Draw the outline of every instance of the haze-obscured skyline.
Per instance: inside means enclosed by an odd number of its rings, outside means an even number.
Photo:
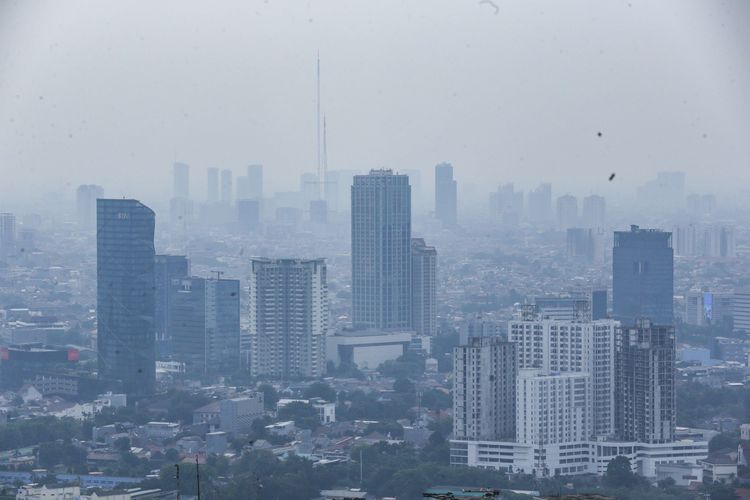
[[[688,190],[735,191],[750,182],[750,65],[748,61],[750,5],[741,1],[497,2],[498,8],[474,1],[270,2],[222,2],[219,6],[195,2],[0,2],[0,197],[10,202],[54,190],[71,194],[79,183],[103,184],[108,196],[171,197],[171,164],[179,160],[191,164],[193,190],[198,200],[205,196],[205,168],[215,166],[241,172],[250,163],[265,164],[266,192],[298,189],[300,173],[315,170],[315,59],[319,50],[322,64],[322,107],[327,117],[329,169],[422,169],[422,183],[431,185],[433,165],[444,160],[453,163],[460,185],[477,184],[480,190],[492,190],[500,182],[515,182],[525,188],[544,180],[554,183],[556,192],[613,194],[650,180],[658,170],[684,170],[688,175]],[[617,183],[606,182],[612,171]]]

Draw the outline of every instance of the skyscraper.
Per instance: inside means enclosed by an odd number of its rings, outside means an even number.
[[[437,306],[436,301],[437,275],[437,253],[434,247],[426,245],[424,240],[420,238],[412,238],[412,257],[412,327],[418,335],[428,335],[433,336],[437,334]]]
[[[80,227],[93,230],[96,226],[96,200],[103,197],[103,191],[102,186],[93,185],[82,185],[77,188],[76,195],[76,211],[78,223]]]
[[[606,211],[606,201],[604,197],[596,195],[591,195],[583,198],[583,224],[585,228],[596,229],[605,227]]]
[[[453,166],[448,163],[442,163],[435,166],[435,217],[445,225],[449,226],[455,224],[457,219],[457,184],[453,177]]]
[[[328,326],[328,297],[326,264],[323,259],[306,260],[292,259],[253,259],[249,281],[249,313],[250,319],[249,334],[251,341],[251,375],[286,379],[295,378],[314,378],[323,375],[326,365],[325,351]]]
[[[215,203],[219,201],[219,168],[207,168],[207,201],[210,203]]]
[[[614,237],[613,260],[613,317],[625,324],[633,325],[639,318],[650,318],[655,324],[666,325],[673,325],[673,254],[671,233],[652,229],[642,229],[633,224],[630,231],[616,231]]]
[[[186,277],[190,275],[190,269],[189,262],[186,256],[176,255],[155,255],[155,333],[157,341],[165,341],[169,340],[168,328],[169,324],[170,308],[170,286],[173,279]]]
[[[672,326],[658,326],[647,319],[638,319],[634,326],[623,326],[617,329],[615,353],[616,383],[617,399],[615,409],[616,426],[621,439],[648,443],[667,443],[673,441],[676,422],[675,365],[675,332]]]
[[[14,214],[10,213],[0,213],[0,258],[6,258],[12,254],[15,250],[16,226],[16,218]]]
[[[530,221],[536,224],[545,224],[551,222],[553,217],[552,210],[551,183],[542,183],[535,189],[530,191],[528,195],[528,212]]]
[[[237,199],[237,218],[240,229],[249,232],[255,231],[259,228],[260,222],[260,201],[256,199]]]
[[[261,200],[263,196],[263,165],[258,164],[248,165],[247,172],[247,176],[249,180],[249,194],[248,198],[251,199]]]
[[[517,367],[515,345],[498,337],[469,337],[467,344],[455,347],[453,354],[454,377],[453,398],[453,439],[488,440],[500,440],[515,437],[516,413],[516,383]]]
[[[230,205],[232,202],[232,171],[227,169],[221,170],[221,201],[223,204]]]
[[[558,230],[565,231],[569,228],[576,226],[578,221],[578,203],[576,198],[571,195],[564,195],[557,198],[557,222]]]
[[[187,200],[190,198],[189,191],[189,167],[187,164],[176,162],[173,166],[173,197]]]
[[[239,280],[223,279],[208,279],[197,277],[174,278],[170,284],[170,299],[169,331],[173,341],[174,358],[178,361],[185,362],[187,373],[226,375],[234,373],[239,369],[240,357],[240,313]]]
[[[370,327],[388,329],[407,328],[411,326],[411,195],[408,176],[395,174],[390,170],[371,170],[369,175],[358,175],[354,177],[351,202],[353,323],[355,328],[366,328]]]
[[[154,324],[155,306],[155,268],[154,236],[155,214],[149,207],[134,199],[98,199],[97,204],[97,305],[99,378],[105,381],[119,384],[127,394],[135,396],[147,395],[153,393],[155,380]]]

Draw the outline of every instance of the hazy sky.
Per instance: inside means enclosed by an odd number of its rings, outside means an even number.
[[[321,53],[323,107],[328,119],[329,169],[420,168],[430,183],[435,162],[452,161],[460,184],[475,183],[483,192],[510,180],[528,188],[543,179],[555,183],[555,192],[606,193],[640,184],[662,169],[685,169],[690,187],[697,190],[746,186],[750,180],[750,1],[678,0],[496,1],[498,8],[474,0],[280,1],[0,1],[0,199],[11,200],[58,188],[71,192],[80,183],[103,183],[108,196],[171,197],[171,165],[176,159],[191,164],[196,197],[205,197],[205,167],[216,166],[241,172],[248,163],[265,164],[268,190],[297,189],[299,174],[315,167],[315,58]],[[606,182],[611,171],[618,173],[615,182]]]

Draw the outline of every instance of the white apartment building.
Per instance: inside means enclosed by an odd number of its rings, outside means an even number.
[[[510,321],[508,327],[508,339],[516,345],[518,369],[531,368],[538,368],[545,372],[586,372],[591,376],[589,399],[593,411],[592,435],[600,438],[613,437],[615,429],[614,411],[615,403],[614,363],[615,330],[618,322],[610,319],[591,321],[564,321],[548,319],[542,319],[537,315],[523,315],[523,317]]]
[[[589,439],[592,434],[593,408],[591,402],[591,376],[585,372],[548,373],[536,368],[519,369],[516,393],[516,439],[518,443],[540,445],[581,442]]]

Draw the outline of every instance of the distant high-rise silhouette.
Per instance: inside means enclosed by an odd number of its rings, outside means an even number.
[[[244,231],[255,231],[259,228],[260,222],[260,201],[256,199],[237,199],[237,218],[240,229]]]
[[[187,164],[176,162],[173,166],[173,198],[189,199],[190,196],[189,191],[189,167]]]
[[[604,228],[606,220],[606,201],[604,197],[596,195],[591,195],[583,198],[583,225],[587,228]]]
[[[674,321],[673,312],[673,254],[671,233],[652,229],[642,229],[633,224],[630,231],[616,231],[614,237],[613,260],[613,317],[626,325],[633,325],[639,318],[649,318],[654,324],[665,325],[672,325]]]
[[[16,218],[14,214],[10,213],[0,213],[0,258],[6,258],[12,254],[15,250],[16,228]]]
[[[436,275],[437,263],[437,253],[434,247],[426,245],[423,238],[412,238],[412,327],[418,335],[437,335],[437,308],[436,299],[437,279]]]
[[[120,388],[130,395],[139,396],[151,394],[154,390],[155,378],[155,324],[155,283],[154,269],[155,263],[154,236],[155,214],[149,207],[134,199],[98,199],[97,204],[97,309],[98,331],[97,339],[100,380],[122,384]]]
[[[408,176],[395,174],[390,170],[371,170],[369,175],[356,175],[353,182],[351,204],[353,324],[355,328],[409,328],[411,324],[411,193]]]
[[[155,332],[157,341],[164,341],[168,340],[168,330],[170,310],[169,300],[171,283],[173,279],[186,277],[190,275],[190,268],[189,261],[186,256],[176,255],[155,255]]]
[[[551,222],[553,218],[552,207],[551,184],[547,183],[542,183],[535,189],[530,191],[528,195],[528,213],[530,221],[536,224],[545,224]]]
[[[326,363],[325,352],[328,327],[328,296],[326,263],[323,259],[306,260],[290,259],[253,259],[249,284],[249,313],[250,320],[249,333],[251,349],[251,375],[286,379],[293,378],[315,378],[323,375]]]
[[[76,197],[76,210],[78,223],[80,227],[93,230],[96,226],[96,200],[103,197],[103,190],[101,186],[93,185],[82,185],[77,188]]]
[[[223,279],[207,279],[199,277],[184,277],[171,280],[170,286],[170,304],[169,331],[172,338],[172,346],[175,360],[185,363],[187,372],[193,374],[208,374],[227,375],[235,373],[239,369],[240,325],[240,313],[239,280]]]
[[[457,218],[457,184],[453,177],[453,166],[448,163],[442,163],[435,166],[435,214],[436,218],[446,225],[455,225]]]
[[[251,199],[261,200],[263,196],[263,165],[258,164],[248,165],[247,172],[247,176],[249,180],[249,194],[248,198]]]
[[[565,231],[569,228],[577,226],[578,218],[578,203],[576,198],[571,195],[563,195],[557,199],[557,222],[558,230]]]
[[[225,169],[221,171],[221,202],[228,205],[232,203],[232,170]]]
[[[207,168],[207,201],[210,203],[215,203],[219,201],[219,168]]]

